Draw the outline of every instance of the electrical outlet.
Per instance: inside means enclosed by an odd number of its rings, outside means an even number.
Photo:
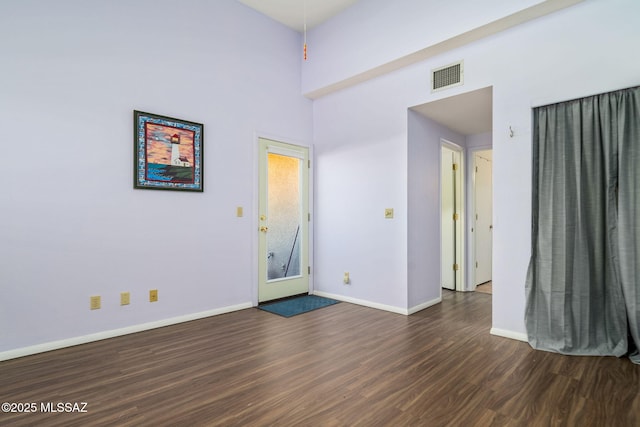
[[[149,301],[152,302],[157,302],[158,300],[158,290],[150,290],[149,293]]]
[[[91,296],[90,299],[90,309],[93,310],[100,309],[101,307],[101,297],[99,296]]]
[[[129,305],[130,303],[130,293],[128,292],[121,292],[120,295],[120,305]]]
[[[350,283],[350,274],[349,272],[345,272],[343,278],[343,282],[345,285],[349,285]]]
[[[237,217],[243,217],[243,207],[239,206],[240,207],[237,207],[236,213]]]

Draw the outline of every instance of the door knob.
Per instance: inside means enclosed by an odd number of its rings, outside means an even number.
[[[264,226],[261,226],[260,229],[261,232],[265,232],[265,234],[268,230],[268,227]]]

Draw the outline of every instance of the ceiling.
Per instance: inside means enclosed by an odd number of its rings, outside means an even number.
[[[332,17],[338,14],[358,1],[359,0],[238,0],[238,1],[287,26],[299,32],[303,32],[306,13],[307,31]]]
[[[492,130],[492,87],[485,88],[465,93],[431,102],[413,107],[411,109],[437,122],[462,135],[473,135],[488,132]]]
[[[413,110],[463,135],[471,135],[492,131],[492,87],[463,94],[450,97],[413,107]],[[359,0],[237,0],[247,6],[299,32],[303,32],[306,13],[307,30],[311,29],[343,11],[357,2]]]

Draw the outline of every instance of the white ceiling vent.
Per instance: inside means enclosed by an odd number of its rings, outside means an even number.
[[[463,60],[455,63],[431,70],[431,91],[434,92],[446,89],[452,87],[462,85],[464,73]]]

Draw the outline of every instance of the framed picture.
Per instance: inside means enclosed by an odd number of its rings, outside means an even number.
[[[203,192],[203,124],[158,115],[134,110],[134,189],[151,189],[192,191]]]

